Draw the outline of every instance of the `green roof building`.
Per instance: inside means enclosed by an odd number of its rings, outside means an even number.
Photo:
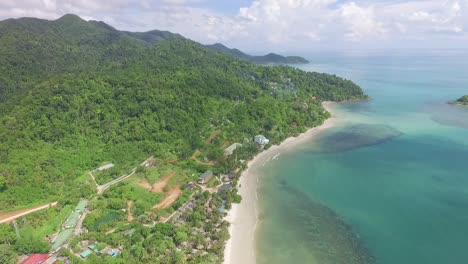
[[[86,258],[93,253],[93,251],[89,249],[86,249],[86,250],[81,253],[80,252],[80,257],[85,258]]]
[[[82,199],[72,212],[66,220],[62,226],[64,228],[74,228],[78,222],[83,212],[87,205],[87,200]]]
[[[59,234],[57,237],[56,236],[52,242],[51,251],[54,252],[58,251],[60,248],[70,240],[73,234],[73,229],[63,229]]]
[[[87,205],[87,203],[88,201],[84,199],[80,200],[79,204],[76,206],[75,211],[79,211],[81,213],[83,212]]]
[[[235,150],[240,147],[242,147],[242,144],[238,143],[235,143],[233,144],[224,150],[224,154],[225,156],[229,156],[233,154],[234,150]]]
[[[203,184],[205,184],[209,182],[213,176],[213,171],[209,170],[207,171],[200,176],[198,180],[198,183]]]

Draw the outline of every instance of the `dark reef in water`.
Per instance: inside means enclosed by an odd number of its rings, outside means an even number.
[[[363,124],[359,124],[344,128],[334,133],[330,133],[322,137],[318,142],[320,151],[325,152],[339,152],[346,151],[357,148],[380,144],[397,137],[401,136],[403,133],[392,127],[385,125]]]
[[[375,264],[376,260],[370,253],[356,233],[353,230],[351,226],[346,223],[332,210],[310,199],[307,195],[293,187],[289,186],[285,181],[281,181],[279,185],[281,192],[284,192],[291,204],[283,213],[285,223],[288,224],[288,229],[294,232],[300,242],[302,247],[307,246],[319,263],[324,264]]]

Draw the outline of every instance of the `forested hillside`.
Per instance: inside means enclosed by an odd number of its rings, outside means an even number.
[[[252,63],[263,64],[305,64],[309,62],[305,59],[298,56],[282,56],[274,53],[270,53],[266,55],[260,56],[255,56],[249,55],[237,49],[231,49],[219,43],[211,45],[207,45],[206,47],[223,53],[229,55],[248,61]]]
[[[102,160],[114,160],[130,163],[163,148],[170,149],[181,158],[187,158],[201,143],[201,137],[209,133],[212,127],[224,125],[231,135],[238,138],[250,137],[263,131],[278,141],[296,131],[320,124],[325,118],[318,102],[325,100],[341,100],[363,97],[361,89],[351,82],[326,74],[308,73],[288,67],[265,67],[254,65],[213,52],[190,40],[178,39],[163,41],[151,46],[124,35],[116,34],[112,28],[84,21],[75,16],[68,15],[56,21],[33,19],[6,20],[0,23],[0,55],[3,98],[11,98],[2,107],[0,136],[5,143],[0,146],[0,173],[6,180],[6,186],[0,195],[0,208],[10,207],[65,193],[67,188],[73,189],[72,182],[81,172],[94,166]],[[312,100],[310,96],[316,96],[319,100]]]
[[[306,72],[287,66],[261,67],[212,50],[195,42],[154,30],[152,41],[146,41],[147,36],[118,31],[102,22],[87,22],[71,14],[54,21],[25,18],[0,21],[0,211],[8,211],[42,203],[58,201],[60,205],[53,216],[46,214],[29,221],[37,226],[40,248],[23,239],[16,242],[15,249],[18,253],[46,252],[48,246],[43,246],[43,236],[54,233],[66,214],[61,208],[69,208],[81,198],[96,198],[96,190],[87,173],[106,162],[112,162],[116,166],[109,172],[98,176],[97,182],[105,182],[122,175],[150,156],[160,161],[156,170],[147,171],[140,168],[137,173],[142,181],[161,178],[163,171],[178,173],[178,178],[170,185],[177,191],[181,185],[194,180],[208,168],[220,174],[229,172],[239,165],[238,160],[223,157],[223,148],[235,142],[241,142],[246,146],[237,151],[240,158],[248,159],[258,151],[251,139],[258,134],[266,135],[273,144],[323,122],[330,115],[321,107],[321,102],[327,100],[339,101],[366,98],[362,90],[352,82],[332,75]],[[166,224],[159,225],[168,232],[165,237],[153,229],[149,235],[142,223],[156,223],[164,216],[172,212],[196,192],[185,191],[163,211],[153,204],[161,201],[163,193],[142,193],[141,182],[127,183],[115,187],[92,202],[91,215],[84,221],[90,231],[85,238],[94,240],[126,246],[124,258],[132,263],[154,261],[158,263],[173,263],[173,257],[196,260],[200,263],[220,262],[225,235],[215,238],[219,245],[207,255],[200,253],[195,256],[175,251],[175,246],[196,238],[187,235],[188,226],[177,229]],[[121,214],[127,203],[135,201],[129,221],[141,234],[129,240],[123,235],[101,236],[118,225],[129,228]],[[198,230],[208,217],[220,221],[221,213],[189,216]],[[212,198],[208,192],[193,197],[201,213]],[[196,153],[202,153],[211,163],[197,161]],[[113,225],[99,225],[101,219],[108,219],[111,214]],[[221,197],[213,195],[213,204],[221,205]],[[228,195],[224,199],[229,205],[233,198]],[[21,232],[30,228],[26,220]],[[138,242],[138,250],[130,247]],[[0,242],[10,244],[13,239]],[[77,249],[79,240],[74,240]]]
[[[454,101],[453,103],[463,105],[468,105],[468,95],[465,95],[460,98]]]

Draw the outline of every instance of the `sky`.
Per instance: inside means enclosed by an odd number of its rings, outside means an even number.
[[[104,21],[118,29],[131,31],[168,30],[205,44],[220,43],[247,51],[255,52],[270,51],[281,52],[298,51],[370,49],[447,49],[468,47],[468,0],[281,0],[0,0],[0,19],[24,17],[36,17],[48,19],[56,19],[65,14],[72,13],[80,16],[84,19]]]

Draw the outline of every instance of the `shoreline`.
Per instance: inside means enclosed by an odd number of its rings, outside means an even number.
[[[246,264],[256,264],[256,255],[255,233],[258,220],[257,207],[258,199],[257,195],[258,175],[256,172],[268,162],[277,158],[280,154],[314,138],[320,132],[329,128],[336,126],[338,120],[331,110],[331,105],[337,103],[327,101],[322,103],[323,108],[331,113],[331,117],[324,121],[322,125],[310,129],[296,137],[291,137],[286,139],[278,145],[271,146],[270,148],[259,153],[251,160],[247,163],[247,169],[242,172],[239,182],[239,193],[242,197],[241,204],[233,204],[231,209],[225,219],[230,223],[229,230],[230,237],[226,243],[224,254],[224,264],[235,264],[239,263]]]

